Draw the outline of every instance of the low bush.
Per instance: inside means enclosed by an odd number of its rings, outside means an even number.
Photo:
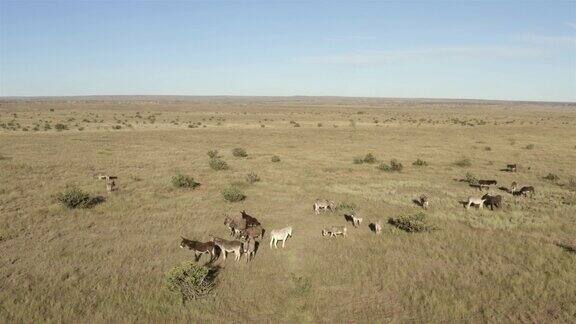
[[[171,178],[171,183],[174,187],[179,188],[189,188],[193,189],[200,185],[199,183],[195,181],[192,177],[180,174],[177,174]]]
[[[244,193],[236,186],[231,186],[229,187],[224,189],[222,192],[224,199],[230,202],[236,202],[244,200],[246,197]]]
[[[412,164],[412,165],[417,166],[427,166],[428,164],[429,163],[421,159],[419,159],[415,160]]]
[[[436,229],[432,226],[426,223],[426,217],[424,213],[418,213],[418,214],[407,216],[402,216],[395,218],[389,218],[388,223],[404,231],[411,233],[425,232],[429,232]]]
[[[58,202],[64,206],[69,209],[84,208],[89,208],[95,205],[104,201],[103,197],[93,197],[89,195],[89,194],[74,186],[72,186],[67,188],[64,192],[58,194],[57,198]]]
[[[219,154],[218,150],[211,150],[207,152],[207,154],[210,158],[215,159],[215,158],[219,158]]]
[[[279,156],[275,155],[273,157],[272,155],[271,161],[274,162],[279,162],[281,161]]]
[[[558,175],[552,173],[548,173],[544,178],[546,180],[555,182],[559,180],[560,179]]]
[[[338,210],[343,211],[352,211],[356,209],[356,204],[348,202],[340,202],[337,207]]]
[[[363,159],[364,164],[365,163],[372,164],[376,162],[377,162],[377,160],[375,156],[371,153],[367,153]]]
[[[474,185],[478,184],[478,180],[476,176],[474,176],[471,172],[467,172],[465,176],[465,181],[469,183],[470,184]]]
[[[209,162],[209,166],[214,170],[225,170],[229,169],[229,167],[227,163],[223,160],[218,158],[211,158]]]
[[[60,123],[58,123],[54,125],[54,127],[57,131],[61,131],[69,129],[68,128],[68,126],[64,124]]]
[[[386,162],[381,162],[377,167],[378,170],[387,172],[391,172],[392,170],[391,166],[385,163]]]
[[[472,165],[471,160],[467,158],[464,158],[454,162],[454,165],[461,167],[470,167]]]
[[[254,172],[251,172],[247,174],[247,180],[249,183],[253,183],[261,181],[260,177]]]
[[[248,156],[246,150],[242,148],[234,148],[232,151],[233,156],[238,157],[246,157]]]
[[[178,295],[184,303],[189,300],[197,299],[207,295],[214,289],[214,283],[215,271],[205,266],[198,265],[191,261],[187,261],[173,268],[166,274],[166,283],[168,290]]]
[[[402,163],[401,163],[395,159],[392,159],[390,162],[390,166],[392,170],[393,171],[397,172],[401,172],[403,168],[403,167]]]

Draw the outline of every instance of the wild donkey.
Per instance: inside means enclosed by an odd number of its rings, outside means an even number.
[[[236,237],[239,233],[247,228],[247,224],[245,219],[238,217],[232,218],[226,215],[224,223],[228,228],[230,232],[230,235]]]
[[[354,212],[349,214],[344,214],[345,219],[353,224],[354,227],[357,227],[362,223],[363,219],[363,218],[355,216]]]
[[[500,195],[493,196],[488,194],[486,194],[481,198],[484,199],[485,199],[485,204],[490,207],[491,210],[495,209],[494,208],[494,207],[499,208],[501,207],[502,201],[502,196]]]
[[[246,262],[248,262],[252,260],[255,254],[256,246],[256,241],[253,239],[249,237],[247,241],[243,244],[244,248],[244,250],[243,251],[246,256]]]
[[[284,249],[286,239],[289,237],[292,237],[292,226],[277,230],[271,230],[270,233],[271,240],[270,241],[270,249],[274,243],[274,247],[277,248],[277,241],[282,241],[282,246]]]
[[[375,234],[381,234],[382,230],[382,226],[380,222],[375,222],[374,225],[374,230]]]
[[[532,198],[533,194],[534,196],[535,191],[533,186],[524,186],[517,190],[517,183],[515,182],[513,182],[511,186],[511,190],[512,194],[517,196],[522,195],[526,197],[527,197],[527,194],[530,193]]]
[[[344,226],[330,226],[332,227],[324,228],[322,231],[322,235],[324,236],[328,235],[331,237],[338,236],[336,235],[341,235],[345,237],[347,236],[347,228]]]
[[[316,215],[320,214],[321,209],[322,210],[329,210],[332,212],[336,211],[335,210],[335,205],[334,201],[330,201],[323,199],[317,199],[314,203],[313,207]]]
[[[246,226],[249,227],[256,226],[260,226],[261,224],[257,219],[249,215],[244,210],[241,211],[241,216],[246,222]]]
[[[223,256],[223,260],[225,261],[226,260],[226,256],[228,252],[234,252],[236,261],[240,259],[241,255],[242,246],[242,242],[238,241],[232,241],[226,240],[212,236],[211,237],[211,238],[215,245],[220,249]]]
[[[239,236],[243,239],[248,239],[250,238],[255,239],[260,238],[261,240],[264,236],[264,230],[259,224],[258,226],[250,227],[240,231]]]
[[[202,255],[206,253],[210,255],[210,262],[214,260],[215,254],[215,246],[214,242],[209,241],[204,243],[187,239],[181,236],[181,240],[180,247],[183,248],[187,248],[193,251],[195,255],[195,261],[198,262]]]
[[[419,199],[419,203],[422,208],[424,209],[428,209],[429,205],[429,200],[428,196],[424,195],[421,195]]]
[[[471,205],[478,205],[480,209],[483,209],[484,203],[486,199],[471,197],[469,197],[467,203],[466,208],[469,209]]]

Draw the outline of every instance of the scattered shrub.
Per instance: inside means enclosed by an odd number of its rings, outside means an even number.
[[[247,153],[245,149],[241,148],[234,148],[232,151],[233,156],[238,157],[247,157]]]
[[[568,190],[575,191],[576,191],[576,177],[570,177],[570,178],[566,186]]]
[[[549,173],[543,178],[546,180],[552,181],[555,182],[559,180],[559,176],[555,174],[551,173]]]
[[[312,286],[310,278],[303,276],[297,276],[296,274],[292,273],[291,274],[291,279],[294,284],[296,294],[301,295],[307,295],[311,290],[311,286]]]
[[[372,164],[376,162],[377,162],[377,160],[375,156],[371,153],[367,153],[363,159],[363,162],[366,163]]]
[[[113,125],[112,128],[114,130],[119,130],[123,127],[120,125]]]
[[[83,208],[89,208],[105,200],[101,197],[92,197],[87,193],[76,187],[72,186],[67,188],[64,192],[60,193],[57,198],[58,202],[64,206],[70,209]]]
[[[57,131],[61,131],[69,129],[68,128],[68,126],[64,124],[60,123],[56,123],[54,127]]]
[[[392,159],[390,162],[390,166],[392,170],[393,171],[397,172],[401,172],[403,168],[403,167],[402,163],[401,163],[395,159]]]
[[[471,172],[467,172],[465,176],[465,181],[469,183],[470,184],[474,185],[478,184],[478,180],[476,176],[474,176]]]
[[[388,223],[402,230],[410,233],[427,232],[431,231],[435,229],[434,227],[426,223],[426,218],[424,213],[418,213],[418,214],[407,216],[402,216],[395,218],[389,218]]]
[[[461,167],[470,167],[472,164],[470,160],[471,159],[465,158],[462,159],[455,162],[454,161],[454,165]]]
[[[177,174],[171,178],[171,183],[174,187],[179,188],[189,188],[193,189],[200,185],[199,183],[195,181],[192,177],[180,174]]]
[[[535,145],[533,144],[529,144],[524,148],[529,150],[534,149]]]
[[[219,158],[219,154],[218,150],[211,150],[207,152],[207,154],[210,158],[215,159],[215,158]]]
[[[229,187],[224,189],[222,192],[224,199],[230,202],[236,202],[244,200],[246,197],[242,191],[236,186],[231,186]]]
[[[173,268],[166,274],[166,283],[168,290],[179,295],[183,303],[189,300],[197,299],[205,296],[211,292],[214,286],[213,280],[215,275],[215,271],[205,266],[198,265],[191,261],[187,261]]]
[[[274,155],[273,157],[272,155],[271,161],[274,162],[280,162],[280,157],[276,155]]]
[[[338,210],[343,211],[351,211],[356,209],[356,204],[348,202],[340,202],[337,207]]]
[[[377,169],[383,171],[387,172],[391,172],[392,170],[391,166],[385,163],[386,162],[381,162],[377,167]]]
[[[211,158],[209,162],[209,166],[214,170],[225,170],[229,169],[229,167],[227,163],[223,160],[218,158]]]
[[[421,159],[419,159],[415,160],[412,164],[412,165],[417,166],[427,166],[428,164],[429,163]]]
[[[249,183],[253,183],[261,181],[260,177],[254,172],[251,172],[247,174],[247,180]]]

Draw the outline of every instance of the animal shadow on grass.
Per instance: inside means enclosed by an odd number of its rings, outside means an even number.
[[[462,205],[462,207],[466,208],[467,204],[468,206],[468,201],[458,201],[458,203]]]
[[[369,226],[370,231],[376,233],[376,225],[375,223],[371,223],[367,226]]]
[[[351,214],[344,214],[345,221],[354,224],[353,218]]]
[[[500,187],[498,187],[499,190],[504,191],[510,194],[514,193],[508,188],[503,186]]]
[[[86,202],[85,207],[86,208],[91,208],[95,206],[104,202],[105,201],[105,197],[101,196],[93,196],[95,197],[90,197],[90,199]]]

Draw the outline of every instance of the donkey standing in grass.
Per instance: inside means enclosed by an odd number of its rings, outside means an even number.
[[[202,255],[207,253],[210,257],[210,262],[214,260],[215,254],[215,246],[214,242],[209,241],[204,243],[187,239],[181,236],[181,240],[180,247],[183,248],[187,248],[193,251],[195,255],[195,261],[198,262]]]
[[[286,241],[288,237],[292,237],[292,226],[277,230],[271,230],[270,233],[271,240],[270,241],[270,247],[271,249],[273,244],[276,249],[277,247],[277,241],[282,241],[282,247],[284,248],[285,244],[285,240]]]
[[[320,214],[321,209],[322,210],[329,210],[332,212],[336,211],[335,210],[335,205],[334,201],[330,201],[323,199],[317,199],[314,203],[313,208],[314,210],[316,215]]]
[[[226,260],[226,256],[228,252],[233,252],[235,255],[235,260],[237,261],[239,260],[241,256],[242,246],[242,242],[238,241],[232,241],[226,240],[212,236],[211,237],[211,238],[213,242],[221,251],[224,261]]]
[[[243,245],[244,249],[243,251],[246,256],[246,261],[247,263],[252,260],[255,254],[256,248],[256,243],[255,239],[249,237],[245,243]]]
[[[471,197],[469,197],[467,201],[466,208],[469,209],[471,205],[478,205],[480,209],[483,209],[484,203],[486,199]]]

